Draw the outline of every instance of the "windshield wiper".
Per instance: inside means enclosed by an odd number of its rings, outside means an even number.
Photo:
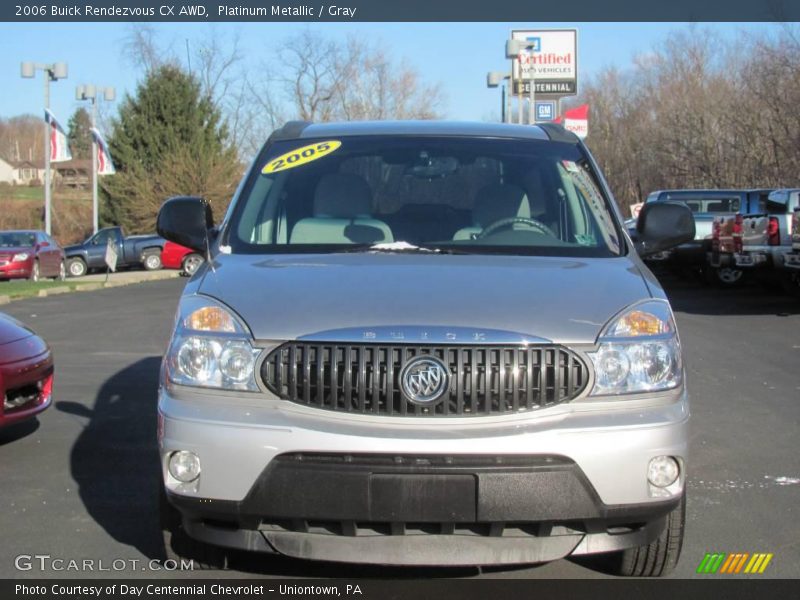
[[[412,253],[427,254],[431,253],[442,254],[467,254],[467,252],[445,247],[422,245],[424,246],[417,245],[404,241],[397,241],[395,242],[385,242],[373,244],[364,244],[352,247],[345,248],[337,251],[347,253],[371,252],[392,253]]]

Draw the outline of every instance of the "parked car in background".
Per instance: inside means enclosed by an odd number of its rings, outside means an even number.
[[[181,274],[192,276],[202,264],[204,260],[203,256],[193,250],[170,241],[166,241],[161,256],[163,267],[169,269],[181,269]]]
[[[64,251],[57,242],[43,231],[31,230],[0,231],[0,280],[17,279],[29,279],[36,282],[41,278],[53,278],[62,280],[66,277],[65,255]]]
[[[730,264],[715,265],[710,262],[714,218],[724,215],[732,216],[740,212],[756,212],[765,202],[770,190],[762,189],[743,190],[727,189],[687,189],[683,190],[667,190],[655,191],[648,195],[645,203],[669,201],[680,201],[691,209],[695,222],[695,239],[676,248],[648,258],[648,262],[660,262],[668,265],[674,269],[690,269],[704,272],[710,281],[728,285],[736,284],[741,280],[742,272]]]
[[[800,208],[800,189],[784,189],[771,192],[765,202],[759,205],[759,210],[753,213],[719,217],[715,221],[713,227],[711,261],[715,264],[733,265],[738,270],[753,272],[763,278],[771,278],[776,277],[790,284],[795,280],[794,269],[787,265],[797,260],[792,248],[793,218],[796,209]]]
[[[784,283],[787,290],[796,295],[800,295],[800,208],[795,208],[792,217],[792,249],[784,255],[784,264],[786,268]]]
[[[784,264],[784,254],[791,252],[793,216],[795,209],[799,208],[800,190],[792,189],[775,190],[769,196],[763,213],[744,215],[742,225],[742,251],[734,254],[734,260],[737,266],[746,267],[762,265],[783,270]]]
[[[125,236],[121,227],[108,227],[100,230],[81,244],[68,246],[64,249],[66,253],[68,274],[73,277],[82,276],[93,270],[106,268],[105,258],[107,245],[112,244],[115,248],[118,256],[117,266],[122,268],[129,267],[143,267],[147,270],[159,270],[162,266],[161,253],[166,240],[156,235],[143,235]]]
[[[4,400],[0,412],[0,428],[32,417],[46,409],[51,403],[54,368],[51,352],[46,342],[27,326],[6,314],[0,312],[0,396]]]

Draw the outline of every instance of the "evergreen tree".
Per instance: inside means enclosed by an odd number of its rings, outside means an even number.
[[[91,125],[91,119],[89,113],[85,108],[81,107],[76,110],[70,118],[68,122],[68,142],[73,159],[91,159],[91,154],[92,140],[90,131]]]
[[[205,197],[213,206],[217,215],[222,215],[242,172],[234,150],[227,142],[227,131],[219,110],[209,98],[202,95],[200,85],[194,77],[173,65],[165,65],[152,70],[138,87],[135,95],[123,101],[108,142],[117,173],[102,180],[107,199],[103,216],[105,221],[125,225],[132,231],[153,231],[158,208],[165,199],[174,195],[197,195]]]

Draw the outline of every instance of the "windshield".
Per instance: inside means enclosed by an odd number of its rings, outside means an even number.
[[[35,244],[35,234],[26,232],[6,232],[4,233],[0,233],[0,247],[4,248],[27,247],[33,247]]]
[[[226,240],[233,252],[256,253],[430,250],[445,252],[528,254],[599,257],[620,254],[619,231],[588,163],[580,148],[572,144],[532,140],[514,140],[456,137],[365,136],[338,139],[298,140],[277,143],[260,156],[232,212]]]

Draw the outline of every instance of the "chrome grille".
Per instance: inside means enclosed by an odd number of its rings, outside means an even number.
[[[289,342],[273,350],[262,364],[261,374],[266,387],[281,399],[316,408],[341,412],[395,416],[488,416],[536,410],[572,400],[582,393],[588,383],[588,367],[577,354],[563,347],[554,345],[516,346],[472,345],[465,346],[445,345],[429,346],[390,344],[352,344],[313,342]],[[398,376],[410,359],[425,355],[436,357],[448,368],[450,375],[449,387],[435,404],[424,406],[410,402],[401,391]]]

